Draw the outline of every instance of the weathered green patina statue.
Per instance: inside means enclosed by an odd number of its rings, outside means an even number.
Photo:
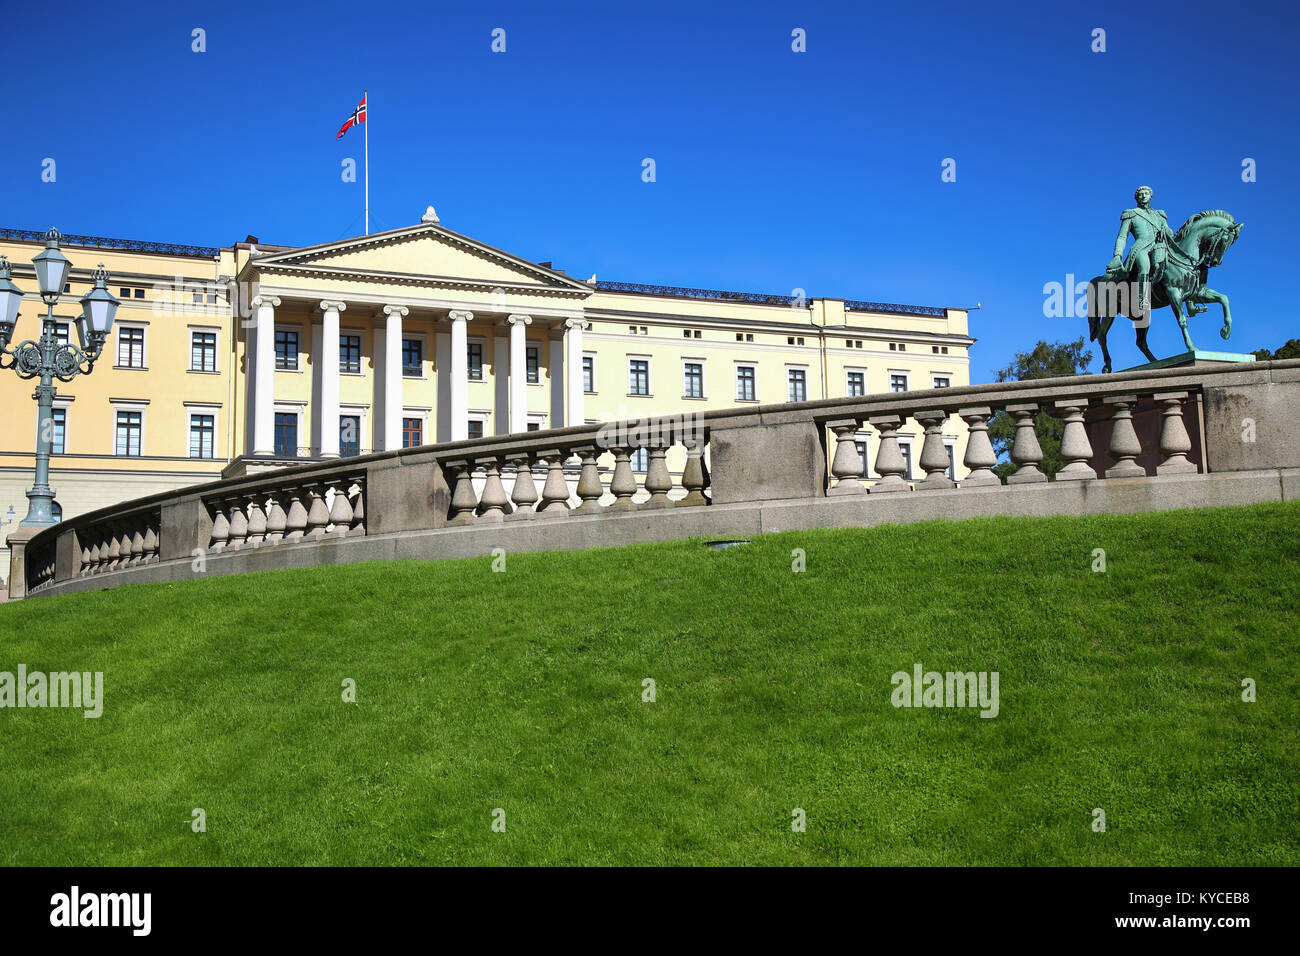
[[[1167,305],[1173,308],[1188,350],[1195,349],[1188,331],[1187,319],[1206,310],[1205,302],[1219,302],[1225,315],[1220,334],[1225,341],[1230,335],[1232,319],[1227,296],[1206,286],[1208,268],[1220,265],[1226,249],[1234,243],[1243,226],[1230,213],[1213,208],[1190,217],[1175,234],[1170,228],[1164,211],[1151,208],[1152,188],[1141,185],[1134,194],[1138,205],[1123,212],[1112,258],[1104,275],[1093,278],[1088,285],[1088,310],[1090,338],[1099,342],[1104,358],[1103,372],[1111,372],[1111,361],[1105,338],[1115,318],[1121,314],[1134,320],[1138,347],[1150,362],[1158,361],[1146,344],[1151,311]],[[1134,240],[1126,258],[1121,257],[1130,234]]]

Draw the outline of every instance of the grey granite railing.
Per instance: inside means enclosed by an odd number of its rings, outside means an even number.
[[[14,555],[11,598],[133,583],[360,560],[465,556],[501,549],[544,550],[709,535],[742,536],[770,531],[984,514],[1049,514],[1154,509],[1300,497],[1300,359],[1060,378],[750,407],[483,438],[281,468],[162,494],[89,513],[27,537],[10,535]],[[1052,482],[1045,476],[1033,418],[1042,409],[1065,421],[1060,470]],[[999,410],[1014,421],[1013,472],[1002,484],[986,428]],[[917,475],[907,474],[897,435],[906,426],[922,436]],[[872,468],[861,457],[856,443],[867,435],[876,448]],[[966,443],[954,478],[945,444]],[[633,471],[633,460],[645,461],[643,475]]]

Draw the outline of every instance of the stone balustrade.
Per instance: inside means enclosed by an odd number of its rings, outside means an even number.
[[[1147,476],[1147,469],[1136,463],[1145,450],[1134,427],[1133,414],[1141,398],[1149,398],[1160,413],[1160,429],[1148,439],[1160,462],[1153,468],[1156,475],[1195,473],[1202,469],[1187,456],[1194,450],[1187,421],[1198,423],[1199,389],[1151,387],[1126,394],[1063,394],[1044,401],[996,400],[976,405],[959,396],[942,402],[943,390],[936,390],[919,401],[887,401],[859,414],[817,418],[832,432],[834,444],[827,495],[874,494],[914,490],[955,490],[1002,484],[992,468],[999,463],[989,436],[989,422],[998,411],[1004,411],[1013,423],[1014,435],[1008,456],[1015,469],[1006,477],[1009,485],[1047,482],[1049,477],[1039,468],[1044,456],[1034,427],[1041,412],[1064,421],[1059,456],[1063,467],[1053,476],[1057,482]],[[901,452],[897,431],[909,419],[916,421],[924,436],[918,463],[925,476],[907,475],[907,462]],[[966,428],[966,449],[961,461],[965,473],[959,480],[952,477],[944,425],[959,420]],[[873,434],[876,439],[875,480],[868,485],[869,469],[857,444]],[[1093,437],[1104,429],[1108,431],[1103,455],[1093,448]],[[1091,424],[1085,419],[1093,411]]]
[[[161,494],[80,516],[51,528],[10,537],[13,554],[11,599],[146,582],[353,561],[465,557],[507,551],[568,549],[703,536],[733,539],[778,530],[879,524],[977,515],[1109,513],[1300,498],[1300,359],[1059,378],[760,406],[481,438],[279,469]],[[1059,472],[1049,480],[1033,423],[1042,411],[1064,421]],[[1014,424],[1006,483],[999,478],[988,426],[1000,411]],[[903,441],[911,441],[914,468],[903,453]]]
[[[365,472],[347,470],[335,474],[315,475],[301,482],[286,481],[284,475],[233,492],[205,496],[203,500],[211,525],[208,553],[231,552],[248,549],[317,541],[327,537],[365,536]]]

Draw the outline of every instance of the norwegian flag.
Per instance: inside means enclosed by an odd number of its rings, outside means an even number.
[[[352,114],[341,127],[336,135],[336,139],[341,139],[350,128],[356,125],[361,124],[366,122],[367,100],[367,95],[363,95],[362,99]]]

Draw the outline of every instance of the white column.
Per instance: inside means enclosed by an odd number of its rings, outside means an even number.
[[[254,421],[253,454],[269,456],[274,454],[274,422],[275,332],[274,309],[281,304],[280,298],[272,295],[258,295],[251,300],[255,311],[255,356]]]
[[[527,391],[526,328],[533,321],[529,315],[515,314],[507,317],[510,324],[509,379],[509,398],[510,432],[525,432],[527,428]]]
[[[585,420],[585,395],[583,379],[583,331],[590,325],[586,320],[579,318],[566,320],[566,348],[567,404],[568,408],[566,423],[570,425],[582,425]]]
[[[512,430],[510,423],[510,350],[509,325],[498,328],[494,327],[492,343],[493,353],[493,400],[492,435],[503,436],[509,434]]]
[[[346,308],[345,302],[325,300],[319,306],[323,313],[321,339],[315,371],[319,381],[319,404],[315,410],[315,415],[319,423],[320,455],[326,458],[338,458],[340,453],[339,401],[340,397],[339,338],[339,316]]]
[[[467,324],[473,317],[473,312],[462,310],[453,310],[448,314],[451,321],[450,411],[451,441],[467,439],[468,431],[468,373]]]
[[[402,318],[410,312],[407,307],[390,305],[383,308],[386,317],[384,376],[384,399],[380,432],[382,436],[384,451],[400,449],[402,437],[402,376]]]

